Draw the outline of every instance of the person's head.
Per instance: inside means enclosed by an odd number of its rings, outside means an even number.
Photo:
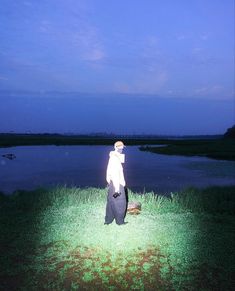
[[[120,153],[122,153],[123,150],[125,146],[123,142],[121,141],[117,141],[116,143],[115,141],[114,147],[115,151],[116,151]]]

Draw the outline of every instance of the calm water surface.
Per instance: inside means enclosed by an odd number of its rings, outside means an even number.
[[[19,189],[31,190],[40,187],[53,187],[58,185],[62,185],[82,187],[92,186],[97,187],[106,187],[105,177],[109,154],[112,149],[112,146],[22,146],[24,147],[0,148],[0,191],[9,194]],[[189,157],[161,155],[152,153],[139,151],[137,146],[132,146],[125,148],[126,160],[124,167],[125,175],[128,188],[138,192],[151,191],[158,193],[166,193],[183,189],[190,186],[203,187],[214,185],[235,185],[235,161],[219,161],[211,159],[199,157]],[[7,159],[1,156],[7,153],[12,153],[16,155],[16,159],[12,160]]]

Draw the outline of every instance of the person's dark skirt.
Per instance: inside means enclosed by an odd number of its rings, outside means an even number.
[[[120,185],[120,191],[121,195],[116,198],[112,197],[115,192],[114,187],[112,181],[109,185],[108,192],[106,208],[105,223],[105,224],[109,224],[113,222],[114,218],[118,225],[124,224],[124,220],[126,213],[127,205],[127,201],[126,192],[124,187]]]

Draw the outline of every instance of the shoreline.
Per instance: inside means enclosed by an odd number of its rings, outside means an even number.
[[[150,135],[98,135],[74,135],[52,134],[22,134],[4,133],[0,133],[0,147],[9,147],[21,145],[112,145],[117,140],[121,140],[127,145],[155,145],[168,144],[178,140],[187,140],[191,141],[196,140],[214,140],[219,139],[223,136],[219,135],[206,136],[180,136],[178,137]]]
[[[95,136],[87,135],[71,135],[49,134],[0,134],[0,148],[8,148],[20,146],[44,146],[48,145],[63,146],[72,146],[87,145],[91,146],[104,145],[113,145],[116,140],[118,139],[123,141],[126,146],[139,146],[140,151],[148,151],[154,153],[168,155],[191,156],[197,156],[206,157],[219,160],[235,161],[235,139],[229,138],[224,138],[221,136],[205,136],[203,139],[202,136],[196,136],[190,138],[186,136],[185,137],[171,138],[151,136],[129,136],[93,135]]]
[[[190,156],[206,157],[218,160],[235,161],[235,139],[225,139],[203,140],[197,139],[199,140],[178,140],[174,141],[172,140],[168,142],[163,146],[141,146],[140,149],[142,151],[146,151],[154,153],[167,155]]]

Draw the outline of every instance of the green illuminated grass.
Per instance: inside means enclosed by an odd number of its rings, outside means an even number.
[[[178,194],[172,194],[170,199],[165,197],[155,196],[151,193],[140,195],[129,193],[129,200],[141,201],[142,207],[141,215],[135,216],[127,214],[126,219],[128,224],[119,226],[114,223],[108,226],[103,224],[106,199],[106,189],[89,188],[85,189],[69,188],[64,187],[51,190],[40,189],[33,192],[16,192],[13,196],[7,197],[0,194],[0,241],[1,245],[0,270],[0,290],[101,290],[232,290],[235,283],[232,279],[235,271],[234,231],[235,227],[234,215],[235,211],[235,187],[213,187],[202,190],[192,188]]]

